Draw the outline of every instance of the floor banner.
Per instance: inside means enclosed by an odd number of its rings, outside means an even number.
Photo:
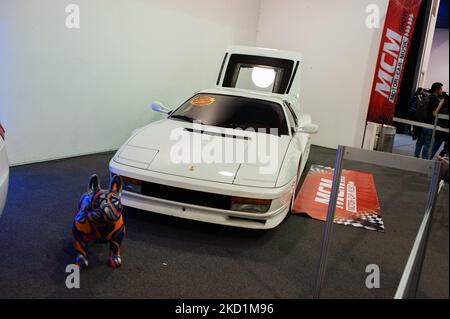
[[[340,189],[337,202],[334,222],[338,224],[349,225],[370,230],[384,232],[384,224],[380,213],[380,209],[377,192],[372,174],[368,173],[346,170],[342,170]],[[306,214],[313,218],[325,221],[331,191],[333,168],[316,165],[312,165],[296,199],[293,210],[294,214]]]
[[[390,0],[386,16],[385,23],[376,66],[368,112],[367,121],[382,124],[390,124],[392,123],[406,61],[422,0]]]

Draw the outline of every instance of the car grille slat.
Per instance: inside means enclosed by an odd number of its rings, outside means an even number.
[[[229,196],[219,194],[204,192],[180,188],[147,182],[142,182],[142,186],[141,195],[168,200],[182,203],[209,207],[226,210],[229,210],[231,206],[231,197]]]

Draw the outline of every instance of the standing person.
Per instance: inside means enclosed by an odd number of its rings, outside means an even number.
[[[448,133],[440,131],[436,131],[435,140],[433,145],[431,158],[433,158],[443,143],[444,143],[444,148],[440,155],[443,157],[448,157],[449,150],[448,147]],[[437,109],[433,113],[435,117],[439,114],[444,114],[449,115],[449,97],[447,93],[443,93],[441,102]],[[449,120],[445,119],[438,119],[438,126],[449,129]]]
[[[443,92],[443,84],[438,82],[432,84],[429,96],[425,96],[418,104],[416,112],[416,120],[423,123],[429,124],[433,124],[434,120],[433,112],[438,108],[441,102],[440,97]],[[429,128],[421,128],[421,135],[418,139],[416,145],[415,153],[415,157],[420,157],[420,156],[424,159],[428,159],[429,155],[429,150],[432,138],[433,130]]]
[[[416,119],[417,104],[423,99],[425,94],[423,88],[418,88],[416,92],[412,98],[410,99],[409,106],[408,115],[408,119],[415,121]],[[413,141],[417,140],[420,138],[421,134],[421,127],[417,126],[413,126],[412,129],[411,133]],[[419,148],[421,149],[423,145]]]

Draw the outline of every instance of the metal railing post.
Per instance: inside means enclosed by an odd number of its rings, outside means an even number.
[[[434,122],[434,126],[431,140],[430,145],[428,152],[428,159],[432,159],[432,153],[436,136],[437,127],[439,116],[437,115],[436,114]]]
[[[380,124],[380,127],[379,136],[375,150],[377,151],[381,151],[383,147],[385,139],[384,132],[384,125],[382,124]]]
[[[330,197],[328,205],[326,221],[324,225],[322,234],[320,255],[318,268],[315,286],[314,295],[315,300],[321,297],[320,296],[326,271],[327,257],[328,251],[329,239],[332,227],[334,220],[335,210],[340,187],[342,167],[343,159],[344,159],[345,147],[340,145],[337,150],[334,166],[332,185]]]
[[[425,214],[417,235],[399,284],[394,298],[398,299],[415,298],[416,296],[420,279],[427,246],[432,219],[438,194],[440,179],[440,174],[441,162],[435,161],[433,168],[433,173],[430,185]]]

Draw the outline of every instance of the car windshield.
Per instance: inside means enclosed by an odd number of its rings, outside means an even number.
[[[288,135],[287,121],[281,105],[277,103],[263,100],[236,96],[213,94],[198,94],[191,98],[175,111],[170,117],[172,119],[192,122],[197,121],[204,125],[214,126],[226,128],[239,128],[244,130],[251,129],[256,131],[263,130],[263,132],[270,133],[270,129],[277,129],[278,136],[284,135]]]

